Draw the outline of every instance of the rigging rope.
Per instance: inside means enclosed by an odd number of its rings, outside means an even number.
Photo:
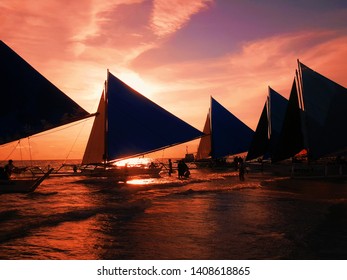
[[[80,121],[77,123],[75,123],[75,125],[79,124],[83,122],[83,124],[71,147],[71,148],[68,153],[65,159],[64,160],[63,164],[65,164],[75,145],[81,133],[85,126],[87,120],[89,120],[89,117],[88,119],[84,119]],[[93,112],[98,112],[97,111],[97,108],[99,103],[96,103],[94,106]],[[98,113],[94,113],[96,114]]]
[[[87,122],[84,122],[81,128],[78,133],[78,134],[75,139],[71,147],[71,148],[68,153],[65,159],[64,160],[63,164],[65,164],[74,147],[82,131],[83,130],[86,123]]]
[[[20,157],[22,165],[24,165],[23,162],[22,149],[21,144],[20,146],[21,140],[18,141],[20,148],[19,146],[20,153]]]
[[[21,139],[19,140],[18,140],[16,144],[9,154],[7,156],[5,159],[6,160],[8,160],[17,149],[19,145],[20,156],[20,160],[23,165],[24,165],[23,158],[21,143]],[[31,155],[30,144],[29,142],[29,147],[30,160],[31,166],[32,164],[32,160]],[[28,141],[29,141],[29,137],[28,136]]]
[[[74,123],[68,126],[65,126],[59,129],[55,128],[52,128],[52,130],[50,130],[44,133],[40,133],[35,135],[30,136],[33,138],[34,137],[38,137],[48,135],[52,133],[54,133],[58,131],[64,130],[69,128],[80,124],[80,123],[88,121],[90,119],[82,119],[84,120],[77,121]]]
[[[31,166],[33,166],[32,158],[31,147],[30,141],[30,137],[27,137],[28,141],[29,150],[29,154],[30,162]]]
[[[17,143],[13,149],[5,159],[6,160],[8,160],[14,152],[16,149],[20,141],[19,139],[17,142]]]

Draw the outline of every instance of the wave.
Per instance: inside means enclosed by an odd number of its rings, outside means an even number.
[[[261,188],[260,184],[256,182],[248,182],[246,183],[241,183],[233,185],[221,186],[217,188],[196,189],[190,188],[188,190],[184,190],[173,193],[173,195],[188,195],[201,194],[220,193],[224,192],[237,191],[249,189],[256,189]]]
[[[261,184],[258,182],[246,182],[248,183],[243,183],[237,184],[233,186],[231,186],[231,189],[234,190],[239,190],[252,189],[256,189],[261,188]]]
[[[60,192],[55,191],[51,192],[43,192],[38,191],[30,193],[27,195],[32,198],[38,197],[42,197],[56,195]]]
[[[10,228],[5,229],[5,231],[0,231],[0,243],[4,243],[14,239],[22,238],[30,235],[37,230],[43,228],[55,227],[62,223],[80,221],[86,220],[101,214],[116,214],[118,220],[127,220],[131,217],[143,212],[152,205],[151,201],[148,199],[140,199],[125,203],[117,203],[111,202],[104,206],[100,207],[88,207],[50,215],[42,216],[21,217],[16,224]],[[2,211],[0,215],[6,217],[13,222],[18,218],[17,211]]]
[[[17,216],[18,216],[19,211],[17,210],[7,210],[5,211],[1,211],[0,214],[0,222],[4,222],[4,221],[12,219]]]

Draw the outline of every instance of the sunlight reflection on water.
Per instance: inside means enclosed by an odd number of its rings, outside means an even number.
[[[148,179],[135,179],[127,180],[126,183],[132,185],[146,185],[155,183],[155,179],[151,178],[146,178]]]

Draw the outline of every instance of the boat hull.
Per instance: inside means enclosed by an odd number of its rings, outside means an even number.
[[[11,193],[29,193],[34,192],[44,179],[46,179],[53,170],[54,169],[51,169],[42,176],[36,179],[22,179],[4,180],[0,180],[0,194]]]

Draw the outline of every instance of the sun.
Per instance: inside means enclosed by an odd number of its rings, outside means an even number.
[[[161,87],[159,85],[143,80],[141,76],[137,73],[133,72],[123,72],[118,75],[119,78],[126,83],[135,90],[150,99],[157,93],[161,91]]]

